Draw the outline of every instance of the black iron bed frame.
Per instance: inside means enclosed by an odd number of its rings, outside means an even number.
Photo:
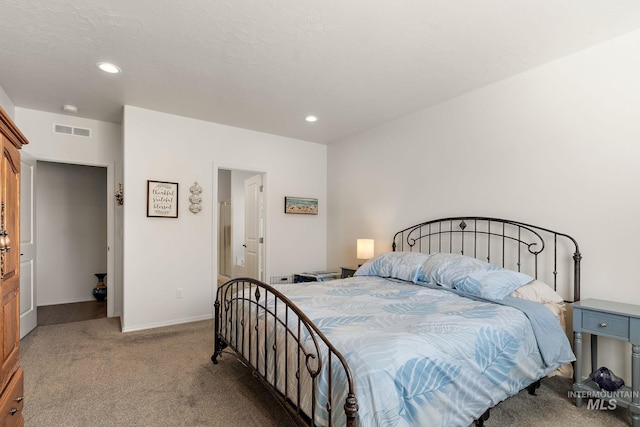
[[[332,412],[342,405],[348,427],[356,427],[358,404],[353,376],[345,359],[315,324],[279,290],[265,283],[250,278],[237,278],[229,281],[219,287],[214,305],[214,352],[210,359],[216,364],[224,349],[229,347],[240,361],[252,370],[254,376],[260,379],[298,425],[315,425],[317,388],[322,373],[327,378],[324,409],[330,426]],[[580,271],[581,255],[576,240],[569,235],[516,221],[478,216],[474,217],[453,217],[427,221],[399,231],[393,236],[392,251],[437,252],[458,253],[480,259],[513,270],[524,272],[550,285],[569,302],[580,300]],[[332,394],[332,380],[335,376],[334,369],[340,369],[349,390],[344,401],[336,402]],[[309,380],[310,408],[301,408],[301,388],[305,375]],[[274,335],[280,333],[284,348],[275,337],[270,347],[265,339],[260,347],[259,333],[267,335],[269,327],[273,327]],[[475,423],[480,427],[489,416],[489,408]],[[539,380],[526,388],[532,395],[540,384]],[[297,352],[296,360],[290,362],[287,356],[293,351]],[[284,380],[278,381],[277,371],[284,372]],[[573,268],[567,270],[560,268],[571,263]],[[297,386],[289,387],[292,379]],[[275,365],[271,373],[269,364]]]

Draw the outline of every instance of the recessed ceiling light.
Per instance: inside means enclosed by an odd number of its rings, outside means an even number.
[[[105,72],[113,74],[117,74],[121,72],[121,69],[116,65],[111,63],[105,62],[100,62],[96,64],[98,68]]]
[[[316,122],[318,120],[316,116],[310,115],[305,118],[305,120],[308,122]]]
[[[73,105],[67,104],[62,106],[63,111],[69,113],[77,113],[79,108]]]

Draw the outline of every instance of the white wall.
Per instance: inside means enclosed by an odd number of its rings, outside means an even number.
[[[113,177],[107,176],[107,194],[113,195],[117,187],[117,183],[122,182],[122,125],[92,120],[68,115],[56,114],[16,107],[16,123],[30,143],[23,147],[23,151],[38,160],[74,164],[78,164],[107,167],[112,173]],[[113,257],[114,273],[109,275],[107,282],[110,302],[114,306],[112,315],[119,316],[122,311],[122,207],[116,207],[112,197],[107,197],[107,221],[111,231],[107,238],[108,246],[113,249],[109,256]],[[88,138],[53,133],[53,123],[92,129],[92,137]],[[43,276],[38,276],[38,280],[45,284]],[[126,205],[127,189],[124,188]]]
[[[218,202],[223,202],[227,201],[231,199],[231,170],[224,170],[220,169],[218,176]]]
[[[211,317],[217,273],[217,168],[264,171],[266,175],[266,276],[324,268],[326,264],[326,169],[326,146],[152,111],[125,105],[124,116],[124,178],[126,193],[124,216],[124,297],[123,330],[127,331],[189,321]],[[179,219],[146,218],[146,180],[161,180],[179,183]],[[320,213],[316,216],[283,214],[283,198],[287,195],[301,195],[320,199]],[[188,188],[195,180],[203,187],[202,211],[197,216],[188,211]],[[177,298],[177,288],[183,288],[183,298]]]
[[[424,220],[451,215],[480,215],[510,218],[568,233],[578,240],[582,253],[582,298],[598,298],[640,304],[636,266],[640,236],[640,199],[637,195],[640,187],[640,77],[640,30],[379,127],[331,145],[328,150],[329,234],[328,266],[355,263],[355,241],[358,236],[376,238],[376,253],[389,250],[393,232]],[[619,372],[622,354],[628,371],[628,349],[618,351],[618,343],[602,339],[600,345],[607,357],[601,363]]]
[[[40,280],[37,296],[38,306],[95,300],[91,292],[98,282],[95,273],[106,273],[107,265],[107,240],[106,176],[106,168],[46,162],[38,162],[36,183],[37,225],[37,276]],[[105,281],[110,282],[108,276]]]
[[[13,103],[4,90],[0,86],[0,106],[7,114],[11,119],[15,119],[15,107]]]

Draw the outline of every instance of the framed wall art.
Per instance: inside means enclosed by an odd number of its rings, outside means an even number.
[[[155,217],[178,218],[178,183],[170,182],[147,180],[147,217]]]
[[[284,212],[291,214],[305,214],[318,215],[318,199],[312,198],[290,197],[286,196],[285,199],[285,205]]]

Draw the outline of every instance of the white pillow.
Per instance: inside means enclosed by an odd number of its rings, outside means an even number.
[[[511,296],[518,298],[525,299],[542,303],[563,303],[564,301],[562,297],[558,294],[547,284],[538,280],[533,280],[533,281],[517,289],[511,293]]]

